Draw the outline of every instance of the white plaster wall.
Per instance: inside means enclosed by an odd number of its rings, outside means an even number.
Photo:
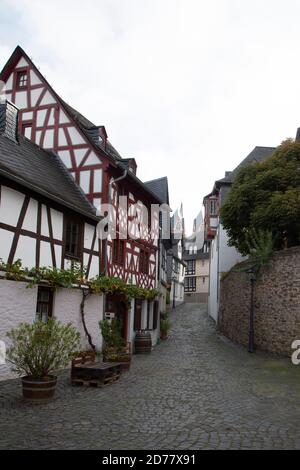
[[[220,224],[218,232],[219,232],[219,257],[220,255],[219,269],[220,273],[225,272],[229,270],[236,264],[240,262],[244,259],[242,255],[233,247],[228,246],[228,238],[227,233],[224,229],[222,225]]]
[[[53,237],[58,240],[62,240],[63,238],[63,213],[55,210],[54,209],[50,209],[51,214]]]
[[[215,238],[211,243],[210,260],[210,280],[209,287],[208,308],[208,312],[211,317],[217,322],[218,314],[218,300],[217,296],[218,284],[218,276],[219,278],[218,269],[218,250],[217,252],[218,244],[218,233]]]
[[[79,133],[75,127],[68,127],[68,132],[74,146],[75,145],[80,144],[84,144],[86,143],[84,139],[82,138],[80,133]]]
[[[36,247],[36,239],[30,237],[24,236],[21,235],[19,238],[16,251],[14,258],[14,261],[21,259],[22,263],[23,268],[32,268],[32,265],[33,267],[35,263]]]
[[[12,244],[14,236],[14,233],[3,229],[0,229],[0,241],[1,239],[0,246],[0,259],[1,259],[5,262],[7,262]]]
[[[37,226],[37,215],[38,205],[37,201],[31,198],[30,199],[29,204],[26,213],[22,227],[24,229],[32,232],[36,232]]]
[[[9,341],[5,334],[13,328],[16,328],[19,323],[24,322],[32,323],[35,319],[37,298],[37,287],[31,288],[27,288],[27,283],[3,280],[0,280],[0,340],[4,341],[9,348]],[[0,364],[0,381],[16,377],[11,371],[10,365],[7,363],[3,365]]]
[[[0,222],[16,227],[22,207],[25,198],[24,194],[10,188],[6,187],[2,185],[1,188],[0,214]]]
[[[135,336],[134,327],[134,312],[135,300],[133,299],[131,299],[131,304],[129,309],[128,310],[128,341],[131,342],[131,346],[133,349],[133,344]]]
[[[76,329],[81,333],[81,349],[90,349],[88,341],[85,335],[82,323],[80,309],[80,305],[82,298],[81,290],[77,289],[61,289],[54,294],[53,313],[58,320],[64,323],[72,323]],[[85,319],[87,328],[97,349],[102,349],[102,337],[100,333],[99,323],[103,318],[104,296],[94,294],[87,299],[85,305]]]
[[[91,250],[92,248],[92,243],[94,235],[95,229],[95,227],[89,224],[85,223],[84,230],[84,248]]]
[[[210,262],[210,279],[209,294],[208,307],[209,315],[217,322],[218,318],[219,300],[220,278],[223,272],[227,272],[236,264],[244,259],[240,253],[233,247],[228,246],[228,236],[222,225],[220,224],[217,231],[216,236],[211,245]]]

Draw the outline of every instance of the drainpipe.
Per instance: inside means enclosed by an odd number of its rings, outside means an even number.
[[[109,183],[108,194],[108,202],[110,208],[112,201],[111,197],[111,193],[112,185],[126,178],[128,172],[127,168],[122,175],[116,179],[112,178]],[[107,252],[108,242],[107,238],[106,237],[105,246],[105,274],[107,277],[108,258]]]

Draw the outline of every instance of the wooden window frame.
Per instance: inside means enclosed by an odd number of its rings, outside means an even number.
[[[140,273],[148,275],[149,273],[149,264],[150,256],[149,252],[143,249],[140,249],[139,260],[139,269]]]
[[[113,240],[112,253],[112,260],[114,264],[118,264],[122,266],[124,266],[125,262],[125,249],[126,245],[125,244],[125,240],[122,240],[118,238],[118,239]]]
[[[65,248],[64,253],[65,258],[75,261],[80,262],[82,261],[83,251],[83,238],[84,226],[83,222],[79,219],[78,218],[66,215],[65,218],[64,244]],[[74,253],[68,250],[68,242],[67,238],[68,232],[68,224],[78,225],[77,241],[76,246],[76,253]]]
[[[185,277],[184,288],[184,292],[189,292],[187,293],[196,292],[196,277],[187,277],[186,279]]]
[[[53,315],[53,291],[50,287],[42,286],[38,286],[37,299],[36,311],[36,315],[38,315],[41,317],[38,319],[42,320],[43,318],[43,313],[39,313],[39,305],[43,304],[44,305],[48,305],[47,320],[48,321]],[[42,292],[48,292],[49,294],[49,300],[47,301],[39,300],[39,294]]]
[[[27,89],[28,83],[29,74],[28,70],[24,69],[25,70],[21,70],[17,71],[16,80],[16,89],[18,90],[22,90]],[[20,85],[20,81],[22,76],[26,76],[25,85]]]
[[[195,260],[187,260],[187,265],[185,271],[186,275],[195,275],[196,269],[196,264]],[[189,268],[189,264],[192,264],[192,268]]]
[[[25,129],[27,128],[31,128],[31,139],[28,140],[32,140],[33,126],[33,122],[24,122],[23,124],[22,122],[21,128],[21,132],[22,136],[26,137],[27,139],[28,137],[25,136]]]
[[[215,199],[211,199],[210,201],[209,212],[211,216],[216,216],[217,214],[217,200]]]

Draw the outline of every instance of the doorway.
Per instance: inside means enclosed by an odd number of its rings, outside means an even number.
[[[105,312],[111,312],[115,314],[115,318],[119,320],[121,324],[121,329],[122,337],[127,343],[128,339],[128,311],[126,299],[122,296],[110,295],[106,295],[106,307]]]

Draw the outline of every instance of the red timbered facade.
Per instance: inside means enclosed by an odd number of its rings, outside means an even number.
[[[148,233],[148,217],[143,217],[142,204],[150,210],[151,204],[158,204],[162,202],[136,176],[136,164],[134,159],[123,159],[110,143],[104,126],[96,126],[62,100],[56,93],[23,50],[18,46],[0,74],[0,80],[4,81],[6,98],[14,103],[19,109],[19,132],[44,149],[51,150],[58,154],[60,158],[89,200],[97,208],[106,203],[112,203],[116,213],[115,218],[117,237],[122,234],[121,239],[103,241],[103,254],[107,253],[107,260],[102,259],[102,271],[111,276],[123,278],[126,282],[153,289],[156,285],[157,241]],[[127,221],[126,209],[119,206],[119,196],[128,196],[129,216]],[[152,220],[152,229],[158,230],[158,216]],[[93,244],[97,243],[94,238]]]

